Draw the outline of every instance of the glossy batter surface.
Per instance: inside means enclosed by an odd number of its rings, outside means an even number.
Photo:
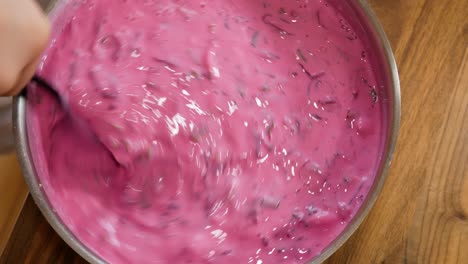
[[[42,186],[60,218],[83,243],[106,261],[113,263],[303,263],[316,256],[342,232],[360,207],[373,182],[382,153],[386,121],[376,78],[378,70],[369,63],[366,38],[350,8],[338,8],[319,0],[280,1],[222,0],[213,1],[163,0],[156,1],[72,0],[62,4],[55,12],[53,38],[38,72],[59,88],[70,107],[70,113],[86,121],[93,134],[83,133],[47,92],[36,87],[29,87],[35,98],[28,103],[28,129],[35,163]]]

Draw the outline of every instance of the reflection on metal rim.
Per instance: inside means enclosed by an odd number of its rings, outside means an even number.
[[[375,44],[386,63],[385,70],[388,77],[387,87],[388,87],[390,107],[389,114],[389,123],[384,155],[382,159],[376,179],[363,205],[351,222],[346,228],[343,233],[309,264],[316,264],[321,263],[327,259],[343,245],[355,231],[362,222],[374,204],[383,186],[395,147],[400,123],[401,102],[400,93],[400,85],[396,63],[388,40],[380,23],[368,4],[366,0],[349,0],[356,10],[368,23],[367,27],[374,38]],[[32,197],[47,220],[64,241],[86,260],[91,263],[106,263],[96,255],[79,241],[61,221],[50,206],[50,204],[45,195],[38,182],[30,153],[28,140],[26,120],[26,98],[23,96],[14,97],[13,108],[13,123],[18,156],[26,182],[29,187]],[[39,2],[45,10],[50,11],[58,0],[40,0]]]

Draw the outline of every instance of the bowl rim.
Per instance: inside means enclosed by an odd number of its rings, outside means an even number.
[[[400,127],[401,105],[400,83],[397,66],[389,41],[380,22],[366,0],[352,0],[359,12],[361,12],[368,23],[367,27],[372,30],[378,48],[386,63],[386,67],[389,90],[389,121],[387,137],[376,178],[366,198],[361,207],[342,233],[317,256],[312,260],[310,264],[316,264],[321,263],[327,259],[341,247],[346,242],[362,223],[375,203],[380,194],[387,177],[388,172],[395,149],[398,133]],[[24,177],[34,201],[46,219],[53,228],[66,243],[89,263],[107,263],[97,255],[94,251],[87,247],[75,237],[73,233],[68,229],[51,207],[47,197],[40,184],[37,178],[29,148],[29,140],[27,131],[26,116],[26,98],[23,93],[13,98],[13,127],[15,138],[17,155]],[[51,0],[45,11],[50,11],[57,0]]]

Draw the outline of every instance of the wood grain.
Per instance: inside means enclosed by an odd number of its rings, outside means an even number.
[[[82,259],[69,247],[61,239],[50,226],[34,203],[31,197],[28,197],[21,214],[17,222],[16,227],[0,260],[0,264],[21,263],[29,264],[44,263],[56,264],[59,263],[73,263],[78,264],[87,262]]]
[[[19,166],[15,154],[0,154],[0,197],[0,256],[4,249],[17,219],[21,211],[24,202],[27,196],[28,191],[21,174]]]
[[[326,264],[345,263],[357,264],[374,263],[468,263],[468,110],[468,0],[369,0],[381,20],[393,46],[399,67],[402,89],[402,124],[396,154],[383,192],[369,216],[351,239],[333,256],[328,260]],[[60,240],[43,219],[32,202],[28,200],[6,250],[0,259],[0,263],[68,263],[74,261],[78,263],[84,262]]]

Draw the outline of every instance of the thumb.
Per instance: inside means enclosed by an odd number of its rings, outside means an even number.
[[[47,18],[35,1],[31,0],[1,0],[0,3],[0,66],[0,96],[9,96],[18,94],[27,83],[33,75],[39,61],[42,52],[48,43],[49,29],[49,24]]]

